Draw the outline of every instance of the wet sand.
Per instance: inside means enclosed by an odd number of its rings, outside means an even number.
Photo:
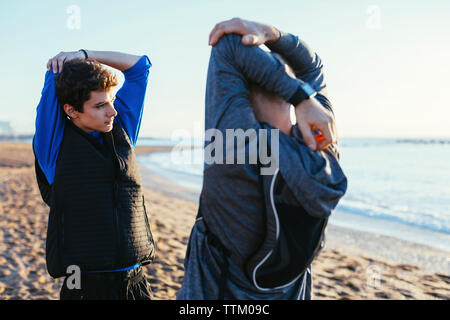
[[[313,299],[450,299],[450,277],[449,266],[450,254],[419,245],[408,243],[391,238],[329,226],[326,247],[313,263]],[[47,225],[48,207],[42,202],[36,182],[34,170],[34,159],[30,144],[0,142],[0,299],[58,299],[62,279],[52,279],[47,273],[45,263],[45,241]],[[152,265],[146,267],[146,272],[156,299],[174,299],[183,279],[183,262],[188,238],[198,208],[196,193],[177,186],[154,175],[146,169],[141,168],[145,190],[145,196],[151,226],[156,242],[156,258]],[[137,154],[142,153],[168,150],[160,147],[136,147]],[[371,242],[371,247],[363,245]]]

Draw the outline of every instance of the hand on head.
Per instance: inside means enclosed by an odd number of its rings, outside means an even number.
[[[75,51],[73,52],[60,52],[59,54],[48,60],[47,66],[46,67],[49,72],[51,68],[53,72],[54,73],[62,72],[64,63],[74,59],[84,59],[85,57],[84,53],[81,51]]]
[[[221,22],[215,25],[209,36],[209,44],[213,46],[217,44],[221,36],[225,34],[237,34],[242,35],[242,43],[246,45],[260,45],[270,41],[275,41],[281,36],[278,30],[271,26],[238,18],[234,18],[229,20]]]

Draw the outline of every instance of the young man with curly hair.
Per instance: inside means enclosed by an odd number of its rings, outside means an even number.
[[[150,65],[148,57],[115,52],[82,50],[73,52],[62,52],[49,60],[42,95],[37,109],[36,128],[33,144],[37,182],[43,199],[50,208],[46,244],[46,259],[48,272],[54,278],[65,277],[60,295],[60,299],[151,299],[151,291],[142,267],[154,259],[154,243],[147,216],[141,180],[134,150],[139,132]],[[118,84],[117,77],[101,64],[123,71],[125,79],[123,86],[115,93],[114,87]],[[78,284],[70,278],[74,270],[80,270],[80,279]]]

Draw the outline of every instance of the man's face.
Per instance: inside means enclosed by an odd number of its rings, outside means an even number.
[[[85,102],[83,106],[83,112],[73,111],[75,115],[71,115],[74,124],[86,132],[98,131],[103,132],[108,132],[112,130],[114,117],[118,114],[113,104],[115,97],[113,89],[110,89],[106,91],[91,91],[90,99]]]

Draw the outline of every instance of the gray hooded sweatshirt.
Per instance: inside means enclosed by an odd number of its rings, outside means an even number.
[[[293,35],[282,33],[280,40],[267,46],[282,56],[292,68],[297,78],[293,79],[286,74],[283,64],[270,53],[256,46],[244,46],[239,35],[224,35],[212,49],[208,71],[205,114],[205,129],[211,133],[205,135],[205,160],[203,184],[200,199],[198,215],[190,235],[185,261],[185,276],[176,299],[311,299],[312,289],[311,262],[323,246],[325,230],[328,218],[346,191],[347,180],[339,164],[335,145],[324,151],[311,151],[304,142],[297,126],[293,126],[289,136],[266,123],[256,121],[249,99],[248,84],[252,82],[288,101],[292,99],[303,81],[309,83],[318,93],[316,98],[323,106],[331,111],[331,104],[327,98],[321,60],[305,43]],[[243,141],[227,135],[238,131],[248,134]],[[245,154],[245,162],[239,160],[239,154]]]

